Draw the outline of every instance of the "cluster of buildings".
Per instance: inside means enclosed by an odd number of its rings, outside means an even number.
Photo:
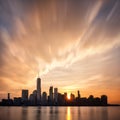
[[[29,97],[29,91],[24,89],[23,91],[22,89],[22,93],[21,97],[14,97],[14,99],[10,99],[10,93],[8,93],[8,98],[6,99],[2,99],[2,102],[1,100],[0,105],[4,105],[11,106],[13,105],[18,106],[24,105],[27,106],[31,105],[29,106],[69,106],[67,105],[72,106],[103,106],[101,105],[105,106],[108,105],[107,101],[107,97],[106,95],[102,95],[99,99],[99,97],[95,97],[92,95],[91,94],[88,98],[84,97],[81,97],[79,90],[77,93],[77,97],[75,97],[75,95],[71,93],[70,96],[70,98],[67,97],[67,93],[62,94],[58,92],[58,88],[53,88],[53,86],[50,86],[49,90],[49,94],[48,97],[46,92],[43,92],[41,95],[41,79],[39,78],[37,78],[37,85],[36,90],[34,90],[32,94],[31,93]]]

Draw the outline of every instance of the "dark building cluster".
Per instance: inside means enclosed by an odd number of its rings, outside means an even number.
[[[41,79],[39,78],[37,78],[37,87],[36,87],[37,89],[32,92],[32,95],[31,93],[29,97],[29,91],[24,89],[23,91],[22,89],[22,93],[21,97],[14,97],[14,99],[10,99],[10,93],[8,93],[8,98],[6,99],[2,99],[2,102],[1,100],[0,105],[7,106],[14,106],[12,105],[17,106],[106,106],[108,105],[107,101],[107,97],[106,95],[102,95],[99,99],[99,97],[95,97],[92,95],[91,94],[88,98],[84,97],[81,97],[79,90],[77,93],[77,97],[75,97],[75,95],[71,93],[70,96],[70,98],[67,97],[67,93],[62,94],[58,92],[58,88],[53,88],[53,86],[50,86],[49,90],[49,94],[48,97],[46,92],[43,92],[41,95]]]

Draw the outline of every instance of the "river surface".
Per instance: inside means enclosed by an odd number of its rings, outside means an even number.
[[[0,107],[0,120],[120,120],[120,107]]]

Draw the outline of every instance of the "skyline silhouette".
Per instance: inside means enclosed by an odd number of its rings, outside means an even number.
[[[77,93],[77,97],[73,94],[71,93],[69,96],[67,92],[64,92],[64,94],[61,94],[58,90],[58,88],[53,88],[53,86],[50,86],[49,91],[49,92],[48,96],[45,90],[42,94],[41,91],[42,87],[41,82],[41,78],[38,77],[36,81],[36,88],[37,89],[33,90],[33,92],[29,94],[29,90],[25,89],[22,89],[22,93],[20,97],[14,97],[12,100],[10,97],[10,93],[8,93],[8,98],[6,99],[2,99],[2,101],[0,103],[1,106],[107,106],[111,104],[108,104],[108,99],[106,95],[101,95],[100,99],[99,97],[95,97],[92,95],[91,94],[88,98],[86,97],[81,97],[80,91],[78,89]]]

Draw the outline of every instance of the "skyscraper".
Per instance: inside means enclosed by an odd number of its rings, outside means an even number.
[[[47,103],[47,94],[48,93],[44,92],[42,94],[42,105],[46,105]]]
[[[58,88],[54,88],[54,102],[57,103],[58,101]]]
[[[22,102],[24,103],[28,101],[28,90],[24,90],[26,89],[22,90]]]
[[[78,98],[79,100],[81,96],[80,95],[80,91],[78,89]]]
[[[37,105],[37,90],[34,90],[32,94],[30,94],[30,98],[29,98],[31,106],[32,105]]]
[[[37,78],[37,104],[40,105],[41,103],[41,79],[39,78]]]
[[[50,102],[53,102],[53,86],[50,86],[49,91]]]
[[[10,93],[8,93],[8,101],[10,98]]]

